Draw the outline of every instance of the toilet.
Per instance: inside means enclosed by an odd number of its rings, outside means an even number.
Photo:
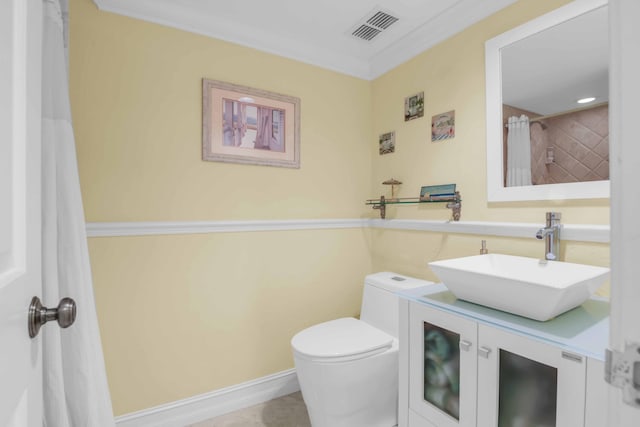
[[[370,274],[365,278],[360,320],[353,318],[341,318],[312,326],[297,333],[291,340],[295,366],[303,398],[307,407],[312,427],[391,427],[397,425],[398,371],[398,320],[399,300],[395,292],[427,285],[433,283],[389,272]]]

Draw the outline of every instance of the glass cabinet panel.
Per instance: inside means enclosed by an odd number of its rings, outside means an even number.
[[[499,365],[499,404],[498,427],[556,427],[557,383],[558,379],[557,368],[552,367],[505,350],[500,348]]]
[[[478,370],[478,387],[477,402],[478,426],[489,427],[584,427],[585,383],[586,364],[583,357],[569,353],[558,347],[520,335],[486,325],[480,324],[478,328],[479,345]]]
[[[456,333],[424,321],[424,399],[437,407],[444,412],[458,420],[459,416],[460,370],[460,335]]]
[[[430,423],[409,422],[409,426],[466,427],[476,427],[477,353],[476,347],[477,337],[477,323],[421,304],[411,304],[409,315],[409,392],[408,396],[410,419],[415,414]]]

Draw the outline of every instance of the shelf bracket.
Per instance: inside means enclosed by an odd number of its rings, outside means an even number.
[[[379,203],[375,203],[373,206],[373,209],[377,209],[380,210],[380,215],[381,219],[385,219],[386,215],[386,204],[385,197],[383,194],[380,198]]]
[[[452,216],[454,221],[458,221],[460,220],[461,212],[461,199],[460,194],[457,190],[455,193],[455,200],[451,201],[452,202],[447,203],[446,207],[452,210]]]

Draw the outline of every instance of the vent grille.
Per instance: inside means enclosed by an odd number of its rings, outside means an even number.
[[[371,25],[382,29],[386,29],[399,19],[386,13],[379,10],[375,15],[368,19],[366,22]]]
[[[368,26],[363,24],[359,28],[355,30],[352,34],[356,37],[369,41],[371,40],[378,35],[381,31],[373,27]]]
[[[380,34],[384,30],[388,28],[393,24],[398,21],[398,18],[382,11],[378,10],[369,15],[361,23],[357,24],[351,34],[356,37],[368,41],[370,41]]]

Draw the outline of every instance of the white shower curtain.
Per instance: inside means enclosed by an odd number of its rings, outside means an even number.
[[[43,327],[43,351],[44,427],[98,427],[115,425],[111,405],[96,314],[77,164],[69,100],[63,14],[59,0],[42,0],[44,9],[43,30],[42,131],[42,257],[43,301],[47,306],[55,306],[62,297],[70,296],[77,303],[77,317],[74,325],[65,330],[55,327]],[[66,0],[62,0],[66,9]]]
[[[506,187],[517,186],[531,185],[532,181],[531,174],[531,148],[529,119],[525,114],[519,117],[513,116],[508,119],[507,154],[507,174]]]

